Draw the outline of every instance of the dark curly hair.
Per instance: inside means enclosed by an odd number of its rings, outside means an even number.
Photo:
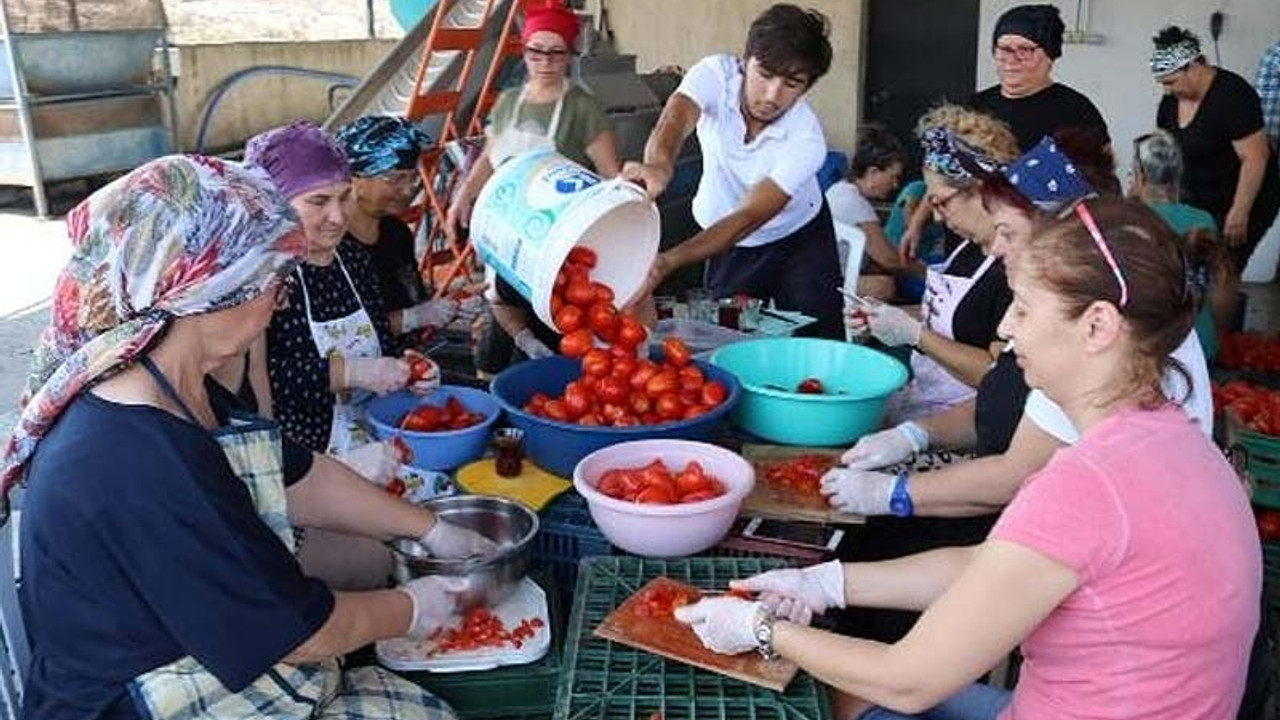
[[[755,57],[762,67],[775,75],[790,76],[806,75],[809,88],[830,69],[832,50],[829,38],[829,23],[825,15],[815,10],[806,10],[792,4],[780,3],[768,8],[753,21],[748,32],[744,53],[746,58]]]
[[[856,150],[851,161],[849,177],[853,179],[861,177],[873,168],[885,170],[897,163],[904,163],[905,157],[903,146],[895,136],[884,126],[876,123],[867,123],[858,130]]]

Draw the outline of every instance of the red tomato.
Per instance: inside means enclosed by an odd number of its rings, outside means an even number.
[[[657,398],[665,394],[675,392],[679,389],[679,380],[676,371],[669,369],[664,369],[649,378],[644,387],[646,394],[653,398]]]
[[[579,424],[585,426],[599,426],[603,424],[601,416],[593,410],[583,415],[578,421]]]
[[[803,380],[796,386],[796,392],[803,394],[824,394],[825,390],[823,383],[819,379],[810,377]]]
[[[637,392],[630,395],[630,406],[637,416],[643,416],[652,411],[652,401],[648,396],[642,393]]]
[[[647,332],[639,321],[631,313],[620,313],[618,317],[616,344],[626,349],[632,349],[637,347],[647,338]]]
[[[621,405],[628,402],[628,397],[629,393],[627,385],[613,376],[608,376],[600,379],[596,391],[596,393],[602,402],[612,404]]]
[[[727,390],[719,381],[709,381],[702,386],[701,393],[702,404],[713,408],[723,402],[727,396]]]
[[[641,491],[637,497],[635,502],[646,504],[671,504],[675,502],[675,498],[673,494],[665,488],[654,486],[650,486]]]
[[[599,302],[612,303],[614,299],[614,293],[612,289],[602,283],[593,281],[590,284],[594,292],[596,301]]]
[[[584,355],[592,348],[593,342],[591,332],[585,328],[579,328],[579,329],[567,334],[562,337],[560,344],[560,350],[561,354],[571,357],[580,357]]]
[[[608,351],[601,348],[592,348],[583,355],[582,366],[582,370],[587,376],[602,377],[610,374],[612,361]]]
[[[598,261],[596,252],[591,248],[584,246],[575,246],[569,252],[567,256],[566,262],[585,267],[586,268],[594,268]]]
[[[570,280],[565,290],[564,296],[567,303],[586,309],[595,301],[595,295],[588,281],[574,278]]]
[[[626,413],[626,410],[619,404],[608,402],[603,402],[600,412],[604,424],[616,426]]]
[[[657,400],[654,406],[655,412],[661,417],[666,420],[673,420],[681,418],[684,413],[684,406],[679,397],[674,393],[667,393],[661,395]]]
[[[554,315],[555,325],[561,334],[566,334],[583,327],[585,316],[583,310],[579,307],[575,305],[565,305]]]
[[[567,414],[570,419],[579,419],[591,409],[591,399],[589,395],[579,387],[567,389],[563,397],[563,403]]]
[[[544,409],[546,416],[550,419],[565,422],[569,421],[569,415],[564,401],[559,399],[555,399],[547,402]]]
[[[629,384],[630,379],[637,369],[638,364],[635,358],[625,356],[615,360],[611,372],[614,377]]]
[[[655,376],[658,372],[658,368],[648,360],[643,360],[638,362],[638,366],[628,382],[633,389],[643,390],[651,378]]]
[[[590,305],[587,315],[589,326],[595,334],[607,341],[612,341],[616,334],[618,326],[615,309],[607,302],[597,301]]]
[[[673,337],[668,337],[663,340],[663,344],[664,356],[667,362],[674,366],[679,368],[688,365],[691,361],[692,357],[689,349],[679,338]]]
[[[707,500],[717,497],[721,494],[709,489],[704,489],[679,496],[679,503],[689,503]]]
[[[406,491],[406,486],[403,480],[399,478],[392,478],[385,487],[386,492],[397,497],[402,497]]]
[[[687,420],[693,419],[709,412],[711,408],[704,405],[690,405],[685,410],[682,419]]]

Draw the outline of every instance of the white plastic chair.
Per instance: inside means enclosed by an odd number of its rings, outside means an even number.
[[[30,667],[30,651],[20,609],[17,591],[20,573],[18,534],[21,513],[15,510],[6,525],[0,529],[0,609],[0,637],[3,641],[0,651],[0,706],[6,717],[15,720],[20,717],[21,711],[23,687]]]
[[[843,288],[850,293],[857,293],[857,287],[866,241],[865,233],[858,227],[839,222],[833,222],[839,255],[843,264]],[[846,341],[852,341],[852,337],[846,327]],[[850,302],[847,298],[845,302],[846,308]]]

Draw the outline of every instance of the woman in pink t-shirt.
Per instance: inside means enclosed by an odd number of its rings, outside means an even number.
[[[1077,445],[1059,450],[1046,467],[1028,479],[982,545],[938,550],[889,561],[841,565],[835,561],[800,570],[776,570],[733,584],[762,594],[758,601],[716,597],[679,610],[677,614],[715,652],[776,651],[843,693],[841,720],[896,718],[1095,718],[1208,720],[1234,717],[1243,690],[1249,647],[1257,627],[1261,566],[1258,541],[1246,495],[1222,455],[1188,417],[1165,399],[1159,384],[1167,357],[1191,329],[1194,304],[1179,243],[1159,218],[1139,203],[1097,199],[1053,223],[1012,258],[1008,273],[1015,298],[1000,329],[1012,341],[1028,382],[1059,404],[1083,434]],[[925,610],[908,636],[892,646],[806,628],[810,614],[848,605]],[[1013,693],[972,683],[1020,644],[1026,660]]]

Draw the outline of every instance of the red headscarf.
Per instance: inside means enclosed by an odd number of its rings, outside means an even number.
[[[525,11],[525,18],[521,36],[522,41],[526,43],[534,32],[549,31],[560,35],[570,50],[574,49],[579,28],[577,16],[563,5],[561,0],[532,0]]]

